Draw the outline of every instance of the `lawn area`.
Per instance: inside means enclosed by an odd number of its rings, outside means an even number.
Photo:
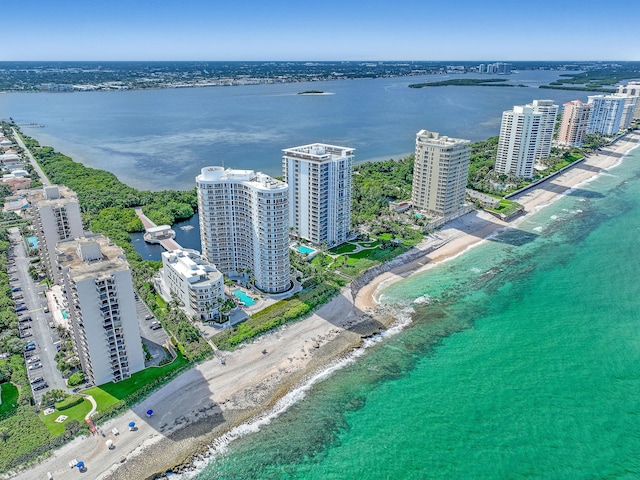
[[[187,363],[182,354],[178,353],[177,357],[172,363],[159,367],[150,367],[134,374],[128,379],[115,383],[108,383],[100,386],[89,388],[82,393],[93,396],[98,406],[98,411],[102,411],[122,400],[149,384],[167,375],[171,372],[180,368]],[[71,411],[73,408],[65,411]]]
[[[349,244],[347,243],[333,248],[328,251],[332,254],[342,254],[349,253],[355,251],[357,247],[355,245]]]
[[[520,204],[514,201],[503,199],[500,200],[500,205],[498,209],[494,209],[486,208],[487,211],[495,212],[500,214],[507,215],[507,216],[515,212],[520,208],[523,208]]]
[[[84,425],[84,419],[86,415],[91,409],[91,404],[89,400],[85,399],[82,403],[74,407],[60,411],[56,410],[52,413],[45,416],[41,411],[39,417],[44,423],[53,435],[58,435],[65,432],[64,425],[71,420],[77,420],[82,425]],[[64,422],[60,423],[54,421],[61,415],[65,415],[68,417]]]
[[[340,263],[335,266],[344,274],[354,277],[371,267],[389,260],[409,250],[401,244],[387,249],[382,249],[378,248],[363,250],[353,254],[344,255],[341,259],[346,259],[346,263]]]
[[[373,240],[375,241],[363,242],[357,242],[361,247],[366,248],[370,248],[375,247],[379,245],[379,241],[377,240]]]
[[[390,233],[386,233],[378,235],[378,239],[384,241],[391,241],[392,237],[392,234]]]
[[[1,393],[1,398],[2,402],[0,405],[0,418],[4,417],[7,413],[17,408],[17,402],[19,394],[18,388],[10,382],[7,382],[0,385]]]

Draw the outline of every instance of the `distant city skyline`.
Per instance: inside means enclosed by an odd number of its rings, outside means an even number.
[[[499,60],[586,61],[593,60],[640,61],[640,50],[632,47],[638,41],[634,28],[620,28],[619,21],[593,22],[594,15],[607,11],[613,14],[617,11],[593,0],[556,2],[549,0],[519,4],[502,0],[443,2],[435,7],[427,2],[408,0],[397,3],[355,0],[347,2],[331,0],[312,6],[289,0],[274,0],[270,2],[207,2],[203,0],[189,0],[180,3],[163,0],[114,0],[108,3],[62,0],[52,4],[41,2],[12,2],[0,7],[5,43],[0,60],[12,61],[207,60],[275,61],[282,60],[369,60]],[[619,13],[631,20],[640,14],[640,4],[629,2]]]

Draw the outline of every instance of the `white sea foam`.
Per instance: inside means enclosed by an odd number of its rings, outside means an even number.
[[[426,294],[419,297],[414,300],[414,303],[421,305],[429,305],[431,302],[431,297],[430,299],[429,295]]]
[[[536,232],[541,232],[543,231],[543,227],[541,226],[540,226],[533,228],[533,231]]]
[[[326,368],[311,375],[307,379],[284,396],[269,410],[238,426],[214,440],[210,446],[206,459],[194,462],[192,471],[179,474],[172,474],[171,478],[178,480],[193,479],[214,459],[227,451],[231,442],[247,435],[257,432],[306,396],[307,392],[317,383],[329,378],[337,371],[355,362],[357,358],[363,356],[367,349],[381,342],[385,339],[397,335],[412,322],[411,315],[414,311],[411,307],[402,309],[397,315],[395,322],[384,331],[363,340],[362,345],[345,356],[334,361]]]

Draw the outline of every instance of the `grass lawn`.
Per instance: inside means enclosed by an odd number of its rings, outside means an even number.
[[[337,247],[332,248],[329,253],[336,254],[341,254],[353,252],[357,248],[355,245],[349,244],[344,244]]]
[[[93,396],[96,401],[98,406],[98,411],[102,411],[135,392],[155,380],[165,376],[172,371],[177,369],[188,363],[180,353],[172,363],[159,367],[150,367],[133,374],[130,378],[117,383],[109,383],[99,386],[87,389],[82,393]]]
[[[380,263],[387,261],[396,256],[408,250],[404,247],[399,245],[391,249],[384,249],[377,248],[366,250],[362,250],[356,253],[343,256],[346,257],[346,265],[342,265],[338,267],[342,273],[354,277],[371,267]]]
[[[386,233],[378,235],[378,239],[384,241],[391,241],[392,237],[391,233]]]
[[[373,240],[375,241],[365,242],[357,242],[360,246],[364,248],[368,248],[375,247],[379,245],[379,241],[377,240]]]
[[[71,420],[76,420],[83,425],[85,416],[91,409],[91,404],[89,400],[85,399],[82,403],[74,407],[60,411],[56,410],[52,413],[45,416],[41,411],[39,417],[44,423],[53,435],[58,435],[64,433],[64,425]],[[68,417],[64,422],[60,423],[54,422],[60,415],[65,415]]]
[[[17,401],[19,394],[18,388],[10,382],[7,382],[0,385],[1,393],[1,398],[2,402],[0,405],[0,419],[7,413],[17,408]]]

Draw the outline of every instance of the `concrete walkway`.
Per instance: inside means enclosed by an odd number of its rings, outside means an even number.
[[[90,401],[92,405],[92,409],[85,415],[85,421],[91,418],[92,415],[96,412],[97,408],[97,404],[94,398],[90,395],[83,395],[84,397]]]

